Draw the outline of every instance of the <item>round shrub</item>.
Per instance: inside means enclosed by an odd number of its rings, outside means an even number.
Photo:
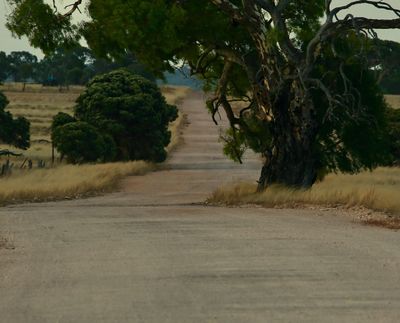
[[[177,118],[177,107],[167,104],[157,85],[146,79],[124,70],[117,70],[94,78],[89,82],[86,91],[78,98],[75,110],[75,118],[89,124],[100,131],[110,135],[116,144],[116,159],[121,160],[146,160],[156,162],[163,162],[166,157],[165,147],[169,144],[171,135],[168,129],[169,123]]]

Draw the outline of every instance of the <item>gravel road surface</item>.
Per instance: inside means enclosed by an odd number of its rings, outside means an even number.
[[[243,179],[256,181],[260,165],[257,158],[250,156],[244,165],[235,165],[223,156],[218,141],[218,128],[213,126],[205,109],[202,95],[194,93],[183,102],[182,108],[190,123],[184,133],[184,142],[168,161],[165,170],[124,180],[119,192],[89,199],[60,202],[22,205],[0,208],[0,234],[6,234],[10,241],[7,248],[0,249],[0,323],[93,322],[149,322],[160,323],[223,322],[230,323],[261,322],[400,322],[400,232],[359,225],[338,211],[208,207],[201,204],[213,189],[224,183]]]

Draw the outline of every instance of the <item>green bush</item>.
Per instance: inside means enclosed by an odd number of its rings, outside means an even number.
[[[106,136],[101,135],[97,129],[86,122],[77,121],[64,124],[55,128],[52,134],[54,144],[58,151],[64,156],[66,156],[68,162],[76,164],[76,163],[93,162],[100,160],[105,161],[113,159],[115,155],[115,144],[110,136],[104,135]]]
[[[161,162],[165,160],[167,155],[165,148],[169,143],[171,135],[168,129],[168,124],[177,118],[177,107],[167,104],[157,85],[146,79],[124,70],[118,70],[96,77],[90,81],[85,91],[77,100],[74,117],[61,113],[56,116],[53,121],[52,131],[56,148],[73,162],[80,162],[100,160],[110,160],[111,156],[116,160],[145,160],[155,162]],[[99,140],[104,142],[109,149],[99,148],[95,145]],[[72,137],[80,148],[67,143]],[[89,152],[85,152],[84,148],[94,144],[93,151]],[[88,131],[92,134],[85,137],[82,132]],[[70,125],[80,123],[79,127]],[[93,134],[97,130],[97,137]]]
[[[5,96],[1,91],[0,93],[0,142],[14,146],[21,149],[26,149],[30,147],[30,124],[28,120],[22,117],[14,119],[11,113],[5,110],[5,109],[9,102]]]

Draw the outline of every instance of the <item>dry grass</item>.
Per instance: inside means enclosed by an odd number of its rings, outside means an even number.
[[[120,179],[129,175],[140,175],[155,169],[155,165],[144,162],[134,162],[84,165],[80,166],[72,165],[59,165],[53,168],[26,170],[19,169],[25,158],[33,159],[34,164],[39,160],[44,160],[50,166],[51,152],[51,145],[49,139],[51,119],[59,111],[72,112],[72,107],[77,97],[83,88],[73,88],[69,93],[60,93],[54,90],[48,91],[44,88],[38,87],[27,88],[26,92],[18,92],[15,87],[5,93],[11,103],[9,109],[13,114],[27,117],[31,122],[32,129],[31,138],[32,144],[30,149],[26,151],[21,151],[5,145],[0,146],[0,148],[23,153],[22,157],[12,158],[10,162],[15,164],[11,176],[0,178],[0,205],[30,201],[42,201],[74,198],[104,192],[115,188]],[[188,88],[167,86],[161,89],[170,104],[177,104],[186,96],[189,90]],[[169,126],[172,134],[171,143],[167,149],[171,151],[179,144],[181,131],[185,118],[180,113],[178,119]]]
[[[167,86],[162,86],[161,89],[162,93],[166,99],[166,101],[170,104],[179,104],[187,94],[191,91],[190,88],[182,86],[173,86],[169,85]]]
[[[389,105],[396,109],[400,109],[400,95],[386,95],[385,98]]]
[[[178,117],[174,122],[170,124],[169,130],[171,131],[171,140],[167,148],[166,149],[168,153],[170,153],[176,149],[183,141],[184,139],[182,135],[183,135],[183,129],[187,123],[187,119],[185,115],[184,114],[180,112],[178,115]]]
[[[141,175],[146,173],[155,169],[155,165],[145,162],[139,161],[137,162],[115,163],[87,165],[65,165],[50,169],[37,169],[29,171],[21,171],[12,175],[12,176],[1,179],[0,194],[0,205],[29,201],[33,202],[64,199],[71,199],[103,192],[109,191],[115,188],[120,179],[129,175]]]
[[[320,205],[332,207],[343,206],[348,208],[359,207],[363,207],[371,210],[387,212],[400,218],[400,168],[380,168],[372,172],[366,172],[356,175],[328,175],[324,181],[313,186],[313,188],[307,191],[290,189],[278,186],[272,187],[262,193],[256,193],[256,184],[240,183],[232,186],[228,186],[217,189],[209,199],[209,203],[221,203],[229,205],[252,204],[256,204],[268,207],[294,207],[312,205]]]

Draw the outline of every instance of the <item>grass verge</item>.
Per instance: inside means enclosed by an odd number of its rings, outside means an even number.
[[[50,169],[39,169],[27,171],[21,171],[10,176],[1,179],[0,194],[0,205],[11,204],[23,202],[36,202],[65,199],[72,199],[110,191],[116,187],[120,179],[126,176],[133,175],[142,175],[155,169],[156,165],[140,161],[135,162],[84,165],[65,165]]]
[[[271,208],[290,208],[305,207],[315,205],[329,207],[362,208],[385,213],[386,217],[364,219],[371,224],[394,228],[400,228],[400,168],[379,168],[372,172],[365,172],[355,175],[346,175],[340,174],[327,176],[324,181],[316,184],[309,190],[296,190],[278,186],[274,186],[261,193],[256,193],[256,184],[242,183],[222,187],[213,192],[207,201],[212,204],[236,205],[253,204]]]

